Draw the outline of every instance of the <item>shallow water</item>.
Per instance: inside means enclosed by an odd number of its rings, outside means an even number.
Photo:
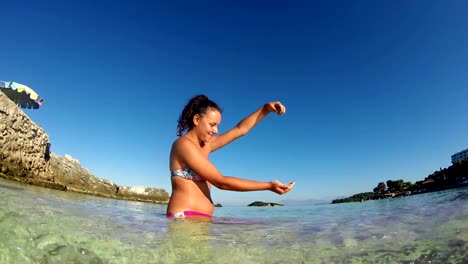
[[[253,263],[468,263],[468,188],[464,188],[399,198],[361,203],[333,204],[295,207],[291,206],[277,207],[228,207],[216,208],[214,223],[201,223],[167,219],[164,215],[166,206],[161,205],[115,200],[52,190],[0,180],[0,263]]]

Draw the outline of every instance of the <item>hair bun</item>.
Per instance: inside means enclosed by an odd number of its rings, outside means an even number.
[[[202,94],[198,95],[197,95],[192,98],[192,100],[199,102],[207,100],[208,100],[210,99],[206,96]]]

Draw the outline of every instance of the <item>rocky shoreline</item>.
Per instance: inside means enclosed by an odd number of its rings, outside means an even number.
[[[51,143],[47,134],[42,127],[35,123],[3,93],[0,91],[0,177],[7,179],[52,189],[82,193],[97,196],[118,199],[167,204],[169,199],[169,193],[163,189],[140,186],[120,186],[108,180],[97,177],[88,170],[80,165],[79,161],[69,155],[59,156],[50,151]]]

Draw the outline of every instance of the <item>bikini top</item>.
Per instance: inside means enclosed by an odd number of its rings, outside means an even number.
[[[206,181],[201,177],[199,176],[193,171],[188,167],[184,167],[186,168],[171,171],[171,177],[177,176],[180,177],[190,180],[197,181]]]

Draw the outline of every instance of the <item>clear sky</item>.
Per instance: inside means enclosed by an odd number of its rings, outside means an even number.
[[[220,132],[225,131],[266,102],[279,99],[287,108],[286,116],[270,115],[246,136],[212,155],[210,159],[223,174],[265,181],[296,181],[295,190],[283,196],[267,192],[239,193],[213,189],[214,203],[245,205],[255,200],[270,201],[316,199],[329,199],[372,190],[378,182],[399,179],[415,182],[440,169],[451,165],[449,156],[468,147],[468,1],[134,1],[1,1],[0,80],[18,82],[30,86],[46,101],[39,110],[23,110],[37,123],[45,129],[50,138],[53,152],[61,156],[68,153],[97,176],[125,186],[142,185],[170,190],[168,156],[172,142],[176,139],[177,118],[189,98],[200,93],[205,94],[220,105],[224,111]]]

